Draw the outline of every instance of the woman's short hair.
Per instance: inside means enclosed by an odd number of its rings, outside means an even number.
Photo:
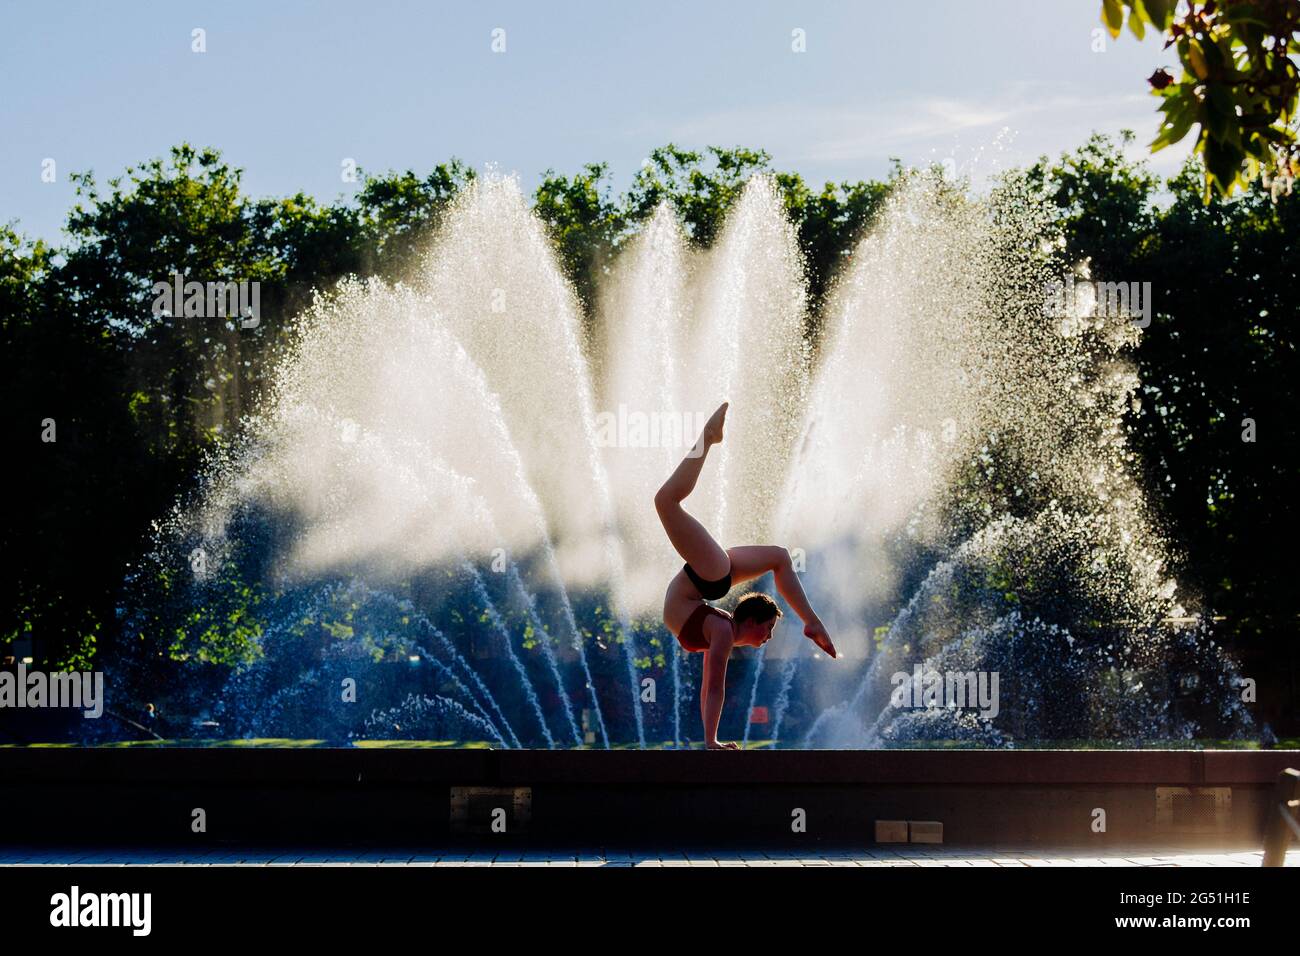
[[[749,621],[762,624],[770,620],[779,619],[784,615],[773,599],[764,593],[758,592],[750,592],[742,597],[735,607],[732,613],[733,619],[738,623]]]

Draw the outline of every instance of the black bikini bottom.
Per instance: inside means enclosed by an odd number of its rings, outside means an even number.
[[[687,563],[682,567],[688,577],[704,599],[709,600],[717,600],[726,596],[731,587],[731,574],[729,570],[726,576],[714,581],[705,580]]]

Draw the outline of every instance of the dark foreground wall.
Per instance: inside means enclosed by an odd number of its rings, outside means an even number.
[[[876,820],[940,821],[948,844],[1043,843],[1100,847],[1107,844],[1260,845],[1277,773],[1300,764],[1300,751],[812,751],[792,752],[548,751],[305,749],[0,749],[0,802],[7,814],[0,844],[337,844],[345,843],[460,844],[477,849],[519,845],[865,845],[874,842]],[[194,832],[195,810],[202,810],[207,832]],[[494,817],[505,833],[490,831]]]

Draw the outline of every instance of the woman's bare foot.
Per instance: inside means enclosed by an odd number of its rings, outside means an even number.
[[[705,425],[701,436],[703,441],[707,445],[719,444],[723,439],[725,419],[729,403],[724,401],[715,411]]]
[[[706,749],[711,750],[738,750],[739,748],[737,744],[733,742],[721,743],[717,741],[710,742],[706,742]]]

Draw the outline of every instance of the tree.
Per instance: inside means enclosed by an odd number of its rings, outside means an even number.
[[[834,278],[845,264],[859,237],[878,211],[890,188],[890,183],[872,180],[853,183],[825,183],[820,192],[813,192],[797,173],[776,173],[775,180],[782,194],[786,211],[797,227],[799,243],[805,257],[814,330],[820,329],[820,316]]]
[[[1134,133],[1122,131],[1118,145],[1108,136],[1094,134],[1078,149],[1061,157],[1057,163],[1049,167],[1044,161],[1031,168],[1031,175],[1044,183],[1052,200],[1068,219],[1066,255],[1076,261],[1088,259],[1098,276],[1126,275],[1135,253],[1151,234],[1155,222],[1154,193],[1161,183],[1144,165],[1126,159],[1122,148],[1133,141]]]
[[[275,282],[285,271],[256,225],[251,202],[240,194],[240,170],[228,166],[217,151],[183,145],[173,148],[168,161],[153,159],[109,181],[103,192],[90,172],[72,175],[80,200],[68,217],[67,230],[73,241],[60,275],[69,306],[81,319],[98,325],[112,337],[131,372],[133,408],[155,445],[154,451],[174,464],[173,481],[193,472],[206,445],[242,414],[259,379],[258,343],[269,337],[263,327],[244,329],[233,319],[154,315],[152,285],[180,274],[190,280]]]
[[[205,456],[226,439],[255,404],[273,370],[286,319],[345,275],[381,272],[395,279],[408,269],[442,212],[473,173],[454,159],[421,178],[410,172],[364,177],[357,198],[324,206],[306,195],[255,201],[241,193],[241,174],[212,149],[182,144],[99,185],[90,171],[73,175],[79,200],[67,218],[68,247],[56,250],[25,242],[11,229],[0,230],[0,300],[4,345],[1,389],[24,483],[34,491],[22,508],[11,508],[0,531],[7,553],[23,556],[20,569],[6,578],[0,644],[30,633],[36,655],[48,666],[87,665],[92,653],[111,649],[117,598],[128,568],[149,545],[150,526],[192,487]],[[232,319],[155,314],[153,285],[178,273],[195,282],[252,280],[260,285],[261,323],[251,329]],[[55,423],[57,442],[40,442],[41,422]]]
[[[607,164],[590,162],[577,174],[567,178],[548,168],[534,195],[534,211],[547,226],[566,272],[573,283],[587,315],[594,313],[597,279],[604,271],[611,253],[626,232],[628,221],[624,211],[611,196]]]
[[[424,248],[445,211],[459,192],[475,179],[475,171],[454,157],[448,162],[435,166],[432,172],[422,178],[411,171],[373,175],[363,174],[362,187],[357,198],[359,220],[365,247],[363,268],[354,271],[364,274],[381,274],[391,278],[405,275]],[[342,212],[336,205],[330,211],[339,216]]]
[[[28,243],[10,228],[0,226],[0,401],[5,409],[6,447],[12,450],[10,480],[18,490],[0,519],[0,549],[10,557],[8,572],[0,580],[0,646],[24,637],[33,640],[32,653],[51,668],[86,668],[114,619],[111,594],[120,582],[124,555],[137,551],[141,521],[131,480],[140,471],[135,424],[128,415],[119,358],[103,331],[69,310],[60,287],[55,253],[40,242]]]
[[[1159,132],[1151,146],[1153,152],[1180,141],[1196,125],[1198,132],[1194,151],[1203,158],[1206,202],[1213,191],[1225,196],[1258,174],[1279,175],[1289,191],[1291,178],[1300,174],[1300,152],[1294,127],[1300,76],[1290,54],[1300,52],[1300,4],[1292,0],[1183,0],[1102,0],[1102,20],[1117,39],[1126,20],[1131,32],[1141,40],[1148,26],[1169,36],[1165,46],[1176,48],[1183,72],[1177,80],[1163,69],[1157,70],[1149,80],[1164,115]]]
[[[740,195],[752,175],[769,170],[770,157],[765,151],[742,148],[728,149],[711,146],[706,151],[713,161],[712,169],[704,165],[704,153],[682,149],[670,143],[653,151],[637,173],[624,201],[624,210],[630,222],[639,222],[650,216],[662,201],[667,201],[672,205],[691,239],[700,246],[708,247],[713,243],[728,209]]]
[[[1180,548],[1170,569],[1190,599],[1204,601],[1200,609],[1224,618],[1215,634],[1241,657],[1246,674],[1260,675],[1260,703],[1293,700],[1298,660],[1289,636],[1297,621],[1289,590],[1290,565],[1275,558],[1300,532],[1300,511],[1292,488],[1300,468],[1300,428],[1290,410],[1300,402],[1295,317],[1300,310],[1300,259],[1294,252],[1300,228],[1300,195],[1273,198],[1258,182],[1231,200],[1216,195],[1204,202],[1204,168],[1195,159],[1163,184],[1142,165],[1125,158],[1121,144],[1096,135],[1084,146],[1053,163],[1043,160],[1031,170],[1060,209],[1070,261],[1090,260],[1093,276],[1103,281],[1152,281],[1153,315],[1133,356],[1141,380],[1125,426],[1143,469],[1148,498],[1164,531]],[[1170,201],[1155,201],[1162,186]],[[1247,434],[1246,419],[1253,421],[1255,434]]]

